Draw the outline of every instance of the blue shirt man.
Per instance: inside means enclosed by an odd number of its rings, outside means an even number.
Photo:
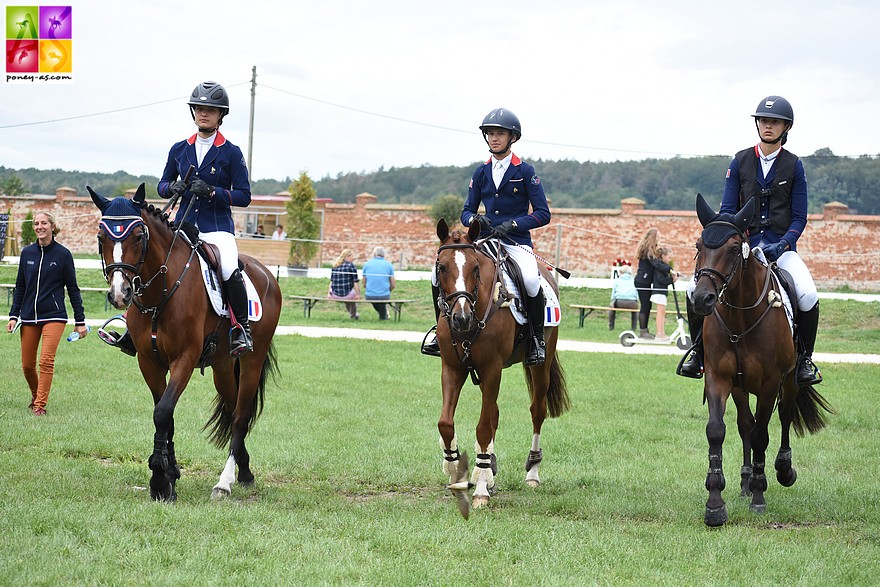
[[[373,258],[366,262],[362,269],[364,291],[366,300],[390,300],[391,292],[396,286],[393,265],[385,259],[385,249],[378,245],[373,252]],[[387,304],[372,304],[377,312],[380,320],[387,320]]]

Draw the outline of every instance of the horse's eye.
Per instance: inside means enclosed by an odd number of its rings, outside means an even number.
[[[446,272],[446,268],[445,264],[439,263],[437,265],[437,272],[440,273],[444,273]]]

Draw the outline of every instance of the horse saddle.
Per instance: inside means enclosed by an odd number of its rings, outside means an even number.
[[[793,332],[793,325],[796,319],[798,310],[797,304],[792,301],[797,299],[793,278],[789,272],[778,266],[775,262],[771,263],[767,261],[760,247],[753,247],[752,252],[753,256],[762,263],[767,266],[779,282],[782,296],[782,303],[786,309],[786,313],[789,319],[789,325]]]
[[[524,292],[522,276],[519,266],[509,257],[502,256],[502,277],[501,282],[496,284],[493,294],[493,301],[503,307],[507,306],[518,324],[524,325],[528,322],[525,313],[525,303],[520,292]],[[561,320],[561,308],[558,297],[549,282],[541,275],[538,280],[545,298],[544,323],[546,327],[557,327]],[[490,257],[497,261],[499,252],[492,241],[484,241],[483,247]]]
[[[198,238],[198,228],[189,223],[183,223],[181,233],[191,245],[193,242],[197,243],[196,250],[206,291],[215,313],[221,317],[229,317],[229,311],[222,288],[222,283],[219,278],[220,258],[219,248]],[[248,299],[248,321],[258,321],[262,318],[263,308],[258,294],[240,259],[238,265],[244,281]]]

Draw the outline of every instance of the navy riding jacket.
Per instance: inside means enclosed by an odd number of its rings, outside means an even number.
[[[185,176],[190,166],[195,165],[196,169],[190,180],[199,178],[215,188],[214,196],[210,198],[198,198],[188,216],[184,220],[183,216],[193,196],[188,189],[181,198],[175,222],[179,223],[185,220],[197,226],[201,232],[213,232],[222,231],[234,234],[235,230],[231,209],[232,206],[246,207],[252,202],[247,167],[240,148],[229,142],[218,130],[213,144],[206,154],[200,167],[197,163],[195,144],[197,134],[192,135],[189,139],[176,143],[171,147],[162,177],[157,186],[157,192],[163,198],[170,199],[169,187],[171,183]]]
[[[493,227],[499,225],[508,220],[513,220],[518,227],[507,236],[518,244],[532,246],[529,230],[546,225],[550,222],[551,214],[541,181],[535,173],[534,168],[514,154],[497,190],[492,175],[493,157],[476,169],[470,182],[468,194],[461,216],[461,222],[467,227],[477,213],[482,202],[485,207],[485,214],[490,220]]]

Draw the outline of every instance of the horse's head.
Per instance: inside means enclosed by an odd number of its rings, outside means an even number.
[[[701,194],[697,194],[696,205],[697,214],[703,228],[701,236],[696,243],[697,253],[696,259],[695,284],[692,301],[696,313],[705,316],[712,312],[716,304],[733,281],[740,269],[744,268],[750,254],[750,247],[746,230],[753,215],[754,203],[753,198],[736,214],[718,214],[706,202]]]
[[[150,236],[149,230],[142,213],[145,203],[145,187],[142,182],[132,200],[122,197],[109,200],[87,187],[93,201],[102,213],[97,236],[99,253],[101,257],[104,275],[109,285],[108,300],[115,308],[124,309],[131,304],[140,284],[141,278],[139,274],[145,259]]]
[[[480,255],[475,244],[480,232],[479,223],[473,223],[466,232],[459,230],[450,231],[445,219],[441,219],[437,226],[437,234],[441,241],[435,265],[437,279],[442,299],[441,306],[442,314],[448,318],[451,331],[461,334],[472,332],[478,325],[479,318],[475,314],[481,280],[480,265]]]

